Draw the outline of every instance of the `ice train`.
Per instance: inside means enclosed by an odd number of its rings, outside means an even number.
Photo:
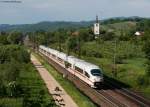
[[[87,62],[83,60],[77,58],[73,56],[69,56],[66,54],[58,51],[51,48],[45,47],[47,46],[40,45],[39,48],[39,52],[44,55],[46,56],[57,63],[58,64],[66,69],[68,69],[66,70],[79,78],[90,86],[94,88],[96,88],[102,85],[104,80],[103,78],[103,74],[101,69],[97,66],[93,64]]]

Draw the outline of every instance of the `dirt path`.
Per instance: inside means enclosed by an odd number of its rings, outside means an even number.
[[[53,97],[55,100],[56,104],[60,106],[61,107],[78,107],[77,105],[73,100],[60,85],[52,76],[43,66],[34,55],[31,55],[31,60],[34,65],[38,71],[45,83],[47,87],[49,92]]]

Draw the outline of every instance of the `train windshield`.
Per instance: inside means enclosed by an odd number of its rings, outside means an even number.
[[[91,74],[94,76],[101,76],[102,75],[102,71],[101,73],[100,69],[93,69],[92,71],[91,69]]]

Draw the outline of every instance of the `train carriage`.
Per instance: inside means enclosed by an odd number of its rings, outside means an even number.
[[[73,56],[67,56],[67,54],[63,53],[53,49],[49,48],[46,47],[41,45],[40,47],[39,45],[39,51],[43,54],[47,56],[59,64],[67,69],[68,69],[68,71],[82,80],[92,87],[94,87],[95,88],[100,86],[103,82],[103,74],[101,69],[97,66],[93,64],[87,62],[83,60],[77,58]]]

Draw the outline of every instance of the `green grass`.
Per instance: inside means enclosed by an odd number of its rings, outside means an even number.
[[[63,78],[61,74],[59,73],[53,68],[47,63],[49,62],[47,62],[40,57],[36,55],[36,56],[40,61],[48,70],[53,76],[60,84],[66,91],[73,99],[77,104],[79,107],[96,107],[89,98],[84,95],[74,86],[72,82],[68,81],[68,80]]]
[[[22,99],[20,98],[16,99],[18,98],[14,99],[16,98],[0,98],[0,105],[3,107],[22,107]]]

